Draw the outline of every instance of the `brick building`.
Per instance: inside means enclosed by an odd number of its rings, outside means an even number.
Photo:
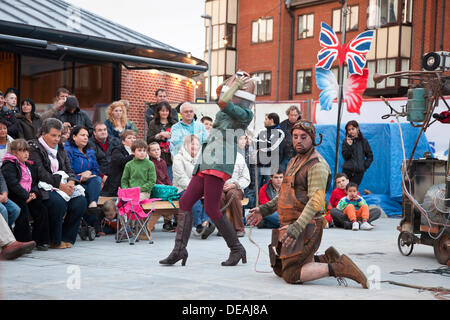
[[[276,101],[318,99],[320,91],[315,84],[315,74],[314,67],[317,61],[317,54],[320,49],[319,38],[321,22],[325,22],[335,30],[340,42],[342,38],[342,1],[286,0],[247,0],[238,2],[238,17],[236,41],[236,68],[245,70],[261,77],[262,82],[258,89],[257,101]],[[421,59],[424,54],[431,51],[450,51],[450,38],[447,33],[450,25],[450,0],[347,0],[348,9],[346,31],[346,43],[362,32],[368,29],[375,29],[375,37],[367,58],[367,66],[370,72],[366,97],[378,97],[382,95],[388,97],[405,95],[408,87],[407,81],[389,79],[378,84],[374,83],[372,77],[375,72],[384,74],[399,71],[421,69]],[[336,61],[332,70],[338,79],[339,72]],[[213,2],[225,2],[217,0],[206,0],[206,4]],[[344,78],[348,73],[345,68]]]
[[[130,101],[129,117],[139,129],[139,136],[143,138],[145,102],[154,102],[154,93],[157,88],[163,88],[167,90],[169,102],[174,104],[183,101],[194,101],[195,82],[192,78],[197,77],[207,70],[207,63],[192,56],[188,53],[141,34],[60,0],[23,1],[1,0],[2,8],[8,8],[0,11],[0,90],[4,91],[11,87],[17,88],[19,101],[25,98],[33,98],[38,112],[46,110],[53,101],[57,88],[64,87],[76,95],[82,109],[88,112],[94,121],[105,121],[105,108],[113,101],[125,99]]]

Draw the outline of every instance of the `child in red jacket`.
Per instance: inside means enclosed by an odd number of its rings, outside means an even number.
[[[273,199],[279,193],[283,179],[284,174],[283,170],[279,169],[276,173],[272,174],[271,179],[265,184],[261,188],[259,192],[259,204],[261,205],[266,203]],[[260,229],[263,228],[267,228],[271,229],[280,227],[280,222],[277,211],[273,213],[273,214],[269,216],[264,218],[256,227]]]

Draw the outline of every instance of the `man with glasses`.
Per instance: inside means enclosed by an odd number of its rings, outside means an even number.
[[[171,138],[169,139],[170,145],[170,151],[173,157],[176,155],[182,146],[184,137],[190,135],[194,135],[198,137],[201,145],[205,142],[208,136],[208,132],[203,124],[199,122],[194,122],[194,111],[193,106],[188,102],[184,102],[180,108],[180,112],[182,119],[171,127]]]

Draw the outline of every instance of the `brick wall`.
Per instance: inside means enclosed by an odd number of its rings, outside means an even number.
[[[134,122],[139,131],[138,138],[144,138],[145,110],[145,102],[155,102],[155,91],[159,88],[163,88],[167,91],[168,102],[175,105],[181,102],[190,101],[194,101],[194,87],[190,79],[185,77],[174,74],[162,73],[157,71],[137,70],[128,70],[123,67],[121,82],[121,99],[130,101],[130,108],[128,114],[129,119]]]

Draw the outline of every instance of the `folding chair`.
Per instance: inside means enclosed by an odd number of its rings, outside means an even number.
[[[142,232],[145,233],[151,245],[153,241],[147,230],[146,225],[154,210],[154,202],[161,199],[145,199],[140,202],[140,187],[135,187],[137,188],[118,189],[118,196],[117,205],[119,216],[116,237],[116,242],[119,243],[126,238],[130,245],[134,245],[140,238]],[[152,208],[150,211],[146,213],[141,206],[147,203],[153,203]]]

